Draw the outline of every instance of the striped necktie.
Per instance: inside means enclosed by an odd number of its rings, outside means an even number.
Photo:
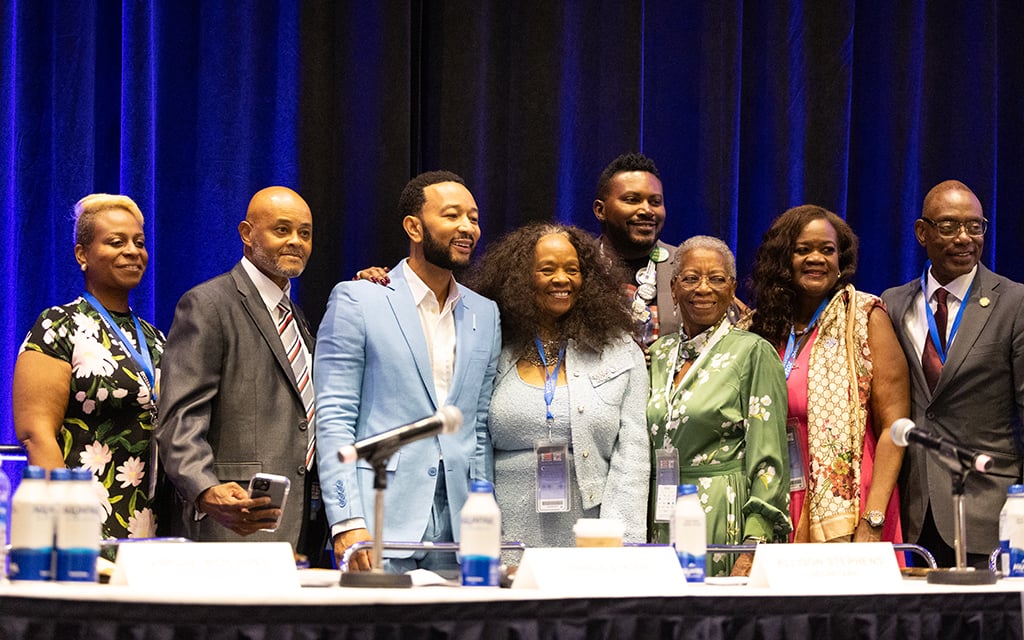
[[[292,369],[293,374],[304,405],[308,427],[308,442],[305,462],[307,469],[311,469],[315,452],[315,402],[308,355],[296,322],[289,299],[285,296],[280,301],[277,308],[278,314],[277,329]]]

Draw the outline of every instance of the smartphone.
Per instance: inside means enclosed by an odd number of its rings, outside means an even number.
[[[261,510],[279,509],[283,511],[290,488],[290,480],[286,477],[274,474],[256,473],[250,480],[248,491],[250,498],[256,498],[267,496],[271,498],[271,504],[253,511],[257,513]],[[268,525],[260,530],[262,531],[275,532],[279,525],[279,518],[268,518],[264,522]]]

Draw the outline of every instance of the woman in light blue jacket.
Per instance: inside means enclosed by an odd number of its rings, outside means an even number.
[[[503,344],[489,417],[495,464],[495,492],[502,511],[503,539],[524,541],[528,546],[571,546],[574,542],[572,527],[578,518],[611,518],[623,522],[626,541],[644,542],[647,534],[646,516],[650,459],[645,410],[649,384],[643,352],[631,337],[632,319],[611,267],[601,256],[597,242],[582,229],[558,224],[538,223],[514,230],[489,248],[469,283],[477,292],[496,301],[501,313]]]

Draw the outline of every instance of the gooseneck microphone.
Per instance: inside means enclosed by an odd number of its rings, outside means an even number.
[[[906,418],[900,418],[893,422],[891,428],[892,441],[898,446],[906,447],[910,442],[935,451],[941,455],[961,465],[965,468],[982,473],[988,472],[992,468],[993,460],[989,455],[972,451],[932,433],[922,430],[912,421]]]
[[[440,434],[449,434],[460,430],[463,420],[463,415],[457,407],[449,405],[441,408],[434,415],[403,426],[380,433],[339,449],[338,454],[340,461],[347,463],[354,462],[358,459],[377,460],[388,457],[401,447],[416,440]]]

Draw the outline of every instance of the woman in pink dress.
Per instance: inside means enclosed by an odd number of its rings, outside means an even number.
[[[777,347],[787,375],[788,405],[787,436],[790,450],[792,542],[860,541],[901,541],[897,480],[904,450],[893,443],[888,429],[894,420],[909,415],[909,377],[907,364],[881,298],[855,290],[850,282],[856,270],[858,239],[847,224],[835,214],[819,206],[805,205],[786,210],[769,228],[756,255],[751,283],[757,308],[750,328]]]

